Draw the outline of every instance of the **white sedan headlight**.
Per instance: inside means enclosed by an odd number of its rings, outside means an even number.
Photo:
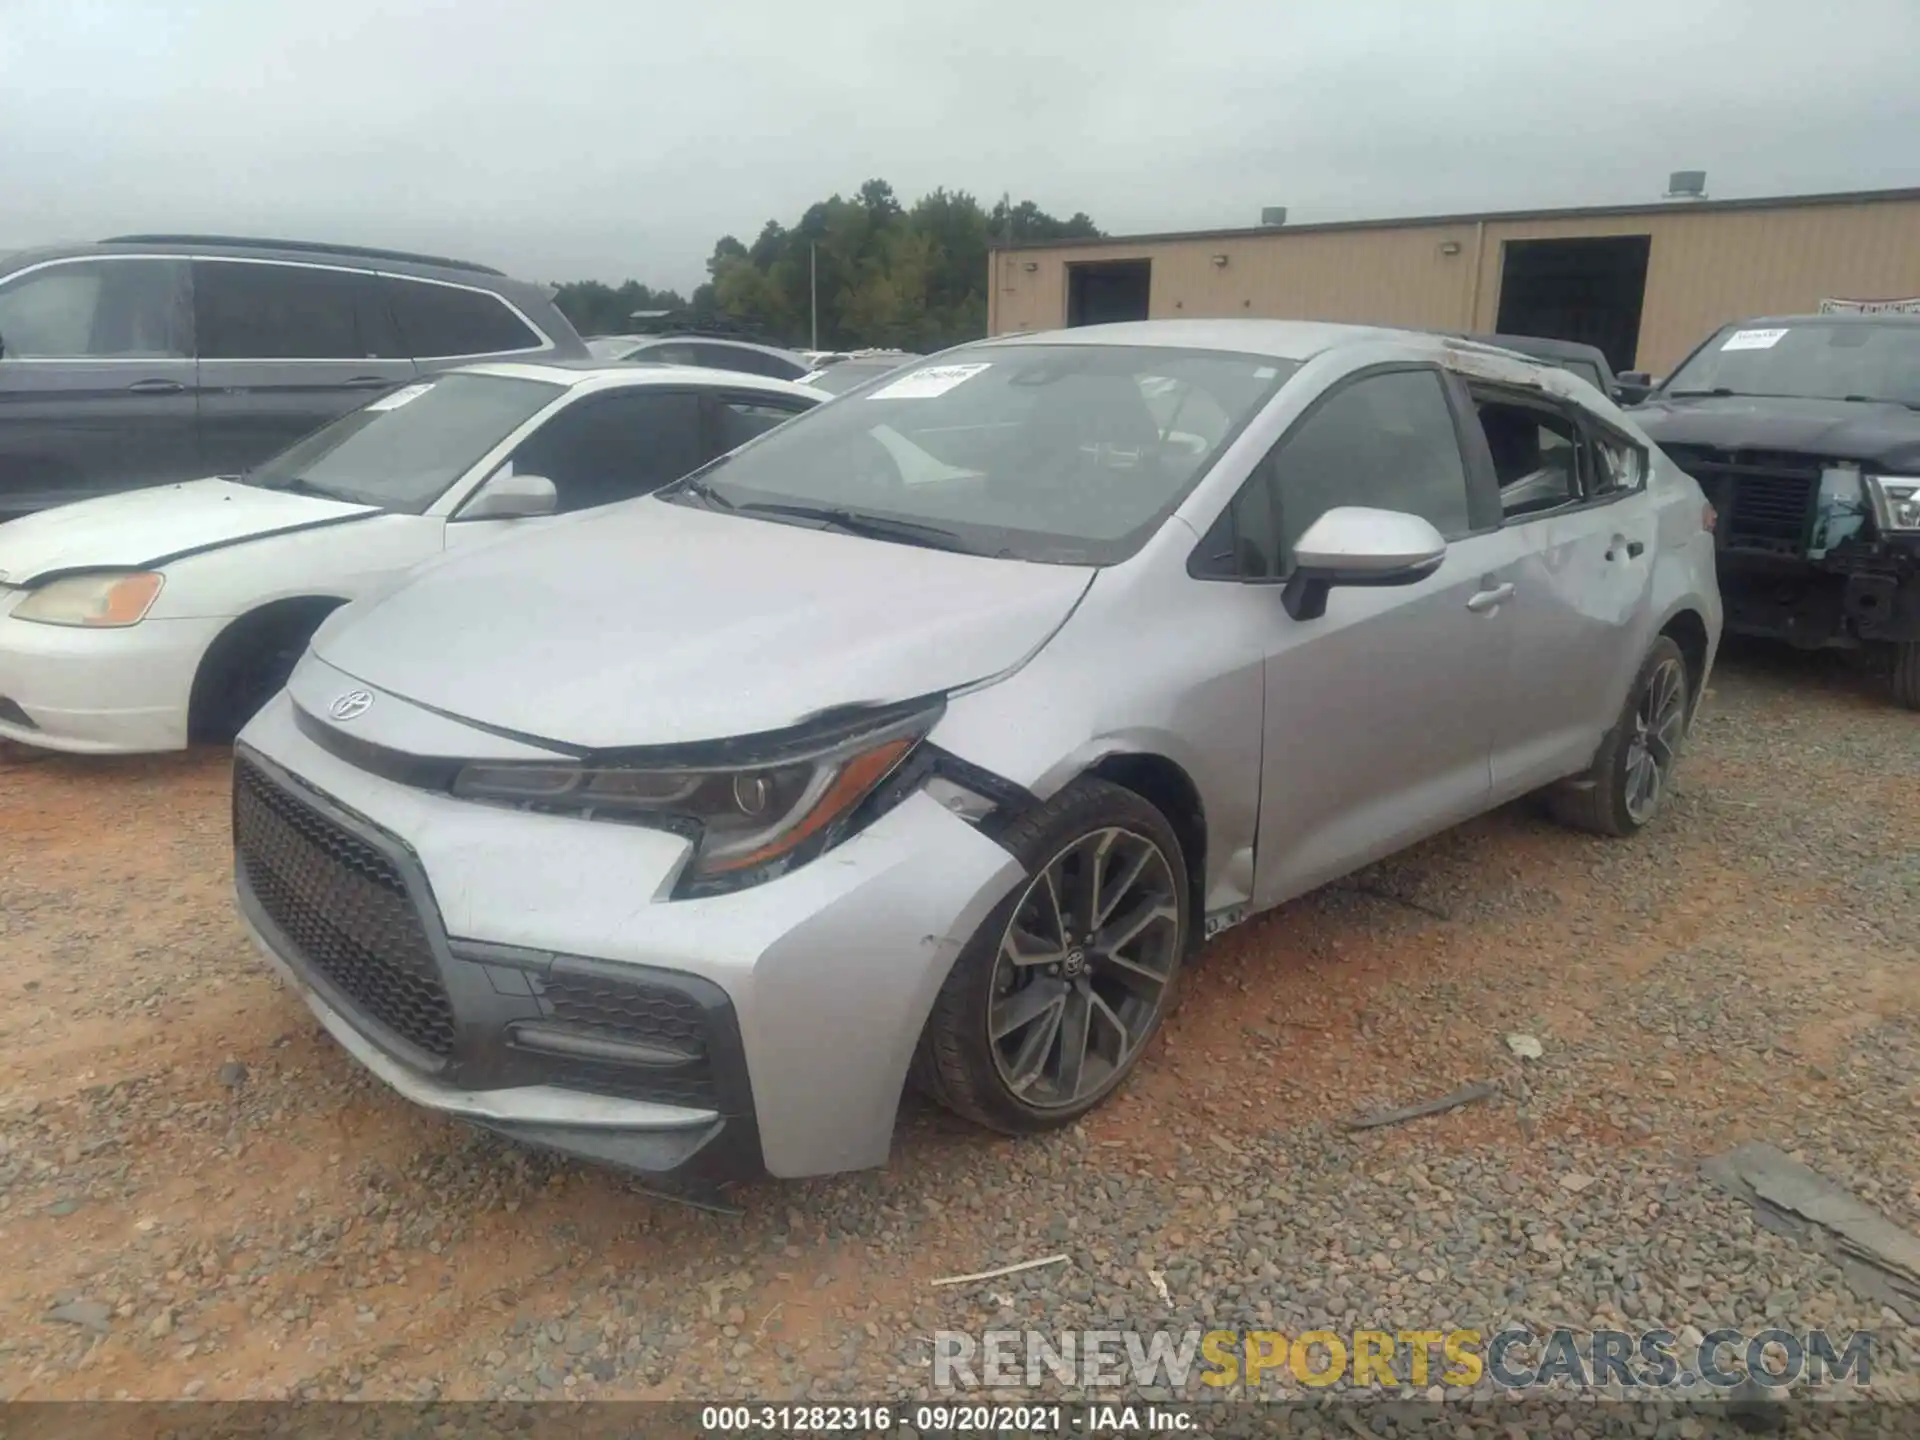
[[[57,625],[104,628],[133,626],[145,617],[164,585],[164,576],[150,572],[113,572],[72,576],[55,580],[34,590],[13,610],[14,619]]]
[[[1866,476],[1866,483],[1873,502],[1878,525],[1883,533],[1920,531],[1920,477],[1890,476]]]

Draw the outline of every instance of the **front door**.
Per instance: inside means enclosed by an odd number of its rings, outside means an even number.
[[[1439,372],[1426,366],[1369,371],[1342,383],[1297,422],[1260,468],[1273,488],[1280,577],[1290,569],[1292,546],[1319,515],[1338,505],[1358,505],[1418,514],[1431,521],[1451,543],[1438,572],[1413,586],[1334,589],[1319,619],[1294,622],[1273,593],[1272,646],[1267,663],[1255,899],[1263,907],[1297,895],[1486,808],[1490,791],[1489,744],[1509,634],[1495,572],[1510,558],[1508,541],[1498,533],[1471,534],[1469,490],[1454,414]]]
[[[196,477],[202,470],[195,425],[195,381],[188,268],[184,260],[153,257],[95,257],[40,265],[0,284],[0,519],[104,493]]]
[[[319,427],[414,376],[415,364],[405,354],[376,277],[365,272],[301,263],[202,258],[193,264],[199,358],[199,417],[205,470],[217,474],[238,473],[272,456]]]

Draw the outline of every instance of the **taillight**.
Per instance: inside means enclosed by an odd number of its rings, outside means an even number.
[[[1702,525],[1705,532],[1710,533],[1714,532],[1717,521],[1717,513],[1711,502],[1703,502]]]

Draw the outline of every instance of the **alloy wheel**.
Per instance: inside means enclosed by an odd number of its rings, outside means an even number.
[[[1030,881],[1001,938],[989,991],[988,1035],[998,1076],[1023,1103],[1041,1109],[1068,1107],[1112,1085],[1131,1065],[1165,1009],[1180,958],[1180,907],[1174,868],[1158,843],[1130,829],[1109,826],[1089,833],[1060,850]]]
[[[1627,813],[1636,825],[1645,824],[1659,809],[1669,785],[1685,729],[1686,681],[1680,661],[1663,659],[1647,679],[1634,714],[1634,727],[1626,752],[1624,802]]]

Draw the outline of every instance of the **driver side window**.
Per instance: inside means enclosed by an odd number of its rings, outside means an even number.
[[[518,446],[510,460],[515,473],[541,475],[552,481],[558,493],[557,513],[567,513],[645,495],[693,470],[708,458],[701,431],[700,396],[695,392],[647,388],[586,397],[559,412]]]
[[[1203,578],[1278,580],[1290,573],[1292,548],[1316,519],[1335,506],[1362,506],[1420,515],[1451,540],[1470,532],[1467,474],[1452,413],[1439,374],[1426,368],[1367,374],[1338,388],[1294,424],[1255,470],[1197,550],[1189,572]]]

